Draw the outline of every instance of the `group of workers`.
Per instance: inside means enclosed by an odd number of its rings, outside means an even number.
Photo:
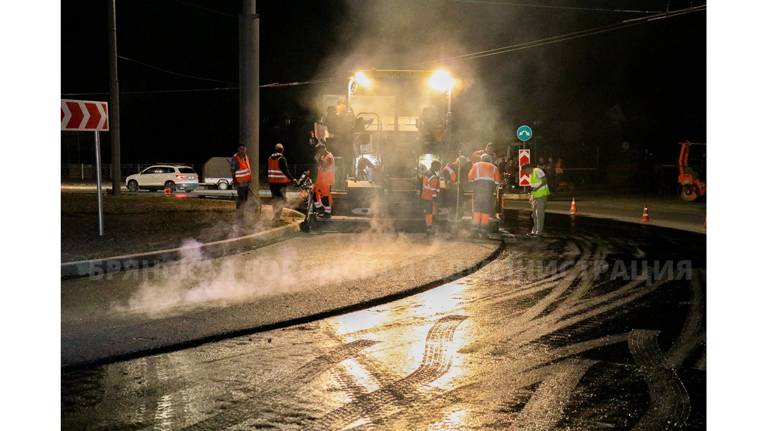
[[[491,142],[484,149],[478,150],[472,153],[469,159],[461,157],[452,162],[447,163],[443,166],[439,161],[433,161],[422,177],[420,197],[425,219],[426,232],[428,236],[434,235],[434,226],[438,212],[438,201],[440,190],[440,181],[441,177],[459,193],[461,188],[457,185],[460,173],[470,184],[473,190],[472,213],[472,236],[483,238],[488,237],[491,215],[495,212],[496,202],[494,198],[498,188],[502,183],[502,173],[498,166],[493,163],[495,154]],[[530,235],[540,235],[543,230],[547,199],[550,194],[546,175],[543,169],[529,165],[522,166],[522,172],[529,177],[531,190],[529,199],[532,207],[533,226]],[[468,167],[469,170],[465,177],[462,171],[462,167]]]
[[[435,159],[421,177],[420,199],[423,212],[427,236],[435,235],[434,227],[439,208],[438,201],[441,189],[441,176],[458,194],[460,190],[459,182],[460,175],[471,184],[473,190],[472,213],[472,232],[474,237],[488,237],[490,220],[496,206],[495,195],[498,188],[502,183],[502,172],[494,162],[493,146],[489,143],[485,149],[473,152],[469,159],[461,157],[444,165]],[[335,180],[335,163],[334,156],[322,142],[315,145],[316,155],[317,175],[312,192],[314,196],[314,208],[319,218],[331,218],[333,200],[331,192],[331,187]],[[286,201],[285,189],[288,184],[298,182],[290,172],[284,153],[284,145],[277,143],[267,162],[267,176],[273,203],[273,220],[279,220]],[[543,169],[526,164],[521,171],[529,177],[533,224],[530,235],[540,235],[543,230],[547,199],[550,194],[546,175]],[[231,161],[231,168],[234,188],[237,192],[237,210],[241,209],[248,199],[250,183],[252,177],[250,163],[245,146],[241,145]]]
[[[332,209],[332,202],[331,187],[335,179],[335,165],[334,156],[323,143],[318,143],[315,147],[316,152],[315,159],[317,166],[317,177],[313,185],[314,205],[318,217],[327,219],[331,217]],[[267,159],[267,177],[273,202],[273,221],[279,221],[287,199],[285,192],[288,184],[297,184],[298,181],[289,170],[287,160],[284,155],[285,148],[281,143],[277,143],[274,148],[274,153]],[[233,180],[233,187],[237,193],[236,207],[240,218],[243,213],[242,208],[247,203],[250,190],[250,183],[252,178],[250,161],[246,152],[246,146],[240,145],[236,154],[232,157],[230,168]]]

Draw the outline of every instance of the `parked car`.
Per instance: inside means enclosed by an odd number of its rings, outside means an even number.
[[[126,186],[129,191],[138,191],[142,189],[151,190],[156,190],[169,189],[172,191],[180,190],[185,191],[192,191],[199,187],[198,176],[194,169],[188,166],[178,165],[159,165],[151,166],[136,174],[131,175],[126,178]]]

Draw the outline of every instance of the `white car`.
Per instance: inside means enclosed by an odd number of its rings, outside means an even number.
[[[126,186],[129,191],[138,191],[142,189],[153,190],[158,190],[169,189],[172,191],[180,190],[187,191],[193,191],[199,186],[197,173],[190,166],[164,165],[159,164],[151,166],[136,174],[131,175],[126,178]]]

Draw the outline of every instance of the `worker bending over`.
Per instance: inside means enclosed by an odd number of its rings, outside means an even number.
[[[483,154],[480,161],[474,164],[470,170],[468,175],[468,179],[473,186],[473,214],[472,223],[473,235],[483,238],[487,237],[489,233],[489,221],[491,213],[494,212],[495,202],[494,197],[497,185],[501,184],[501,174],[499,169],[491,162],[492,156],[488,154]]]
[[[441,166],[440,162],[435,160],[431,164],[430,168],[426,171],[422,177],[421,195],[420,196],[422,207],[425,217],[426,233],[428,237],[434,234],[433,224],[438,213],[438,196],[440,189],[439,171],[441,170]]]
[[[530,235],[540,235],[544,229],[545,214],[548,197],[550,194],[545,173],[541,168],[534,168],[529,164],[523,166],[522,171],[529,176],[531,189],[530,196],[530,200],[532,207],[533,228]]]
[[[268,158],[268,180],[272,197],[273,213],[273,221],[279,221],[286,201],[285,190],[288,183],[297,181],[289,171],[287,161],[283,154],[284,146],[280,143],[275,144],[275,152]]]
[[[331,187],[335,180],[335,163],[333,154],[329,152],[324,144],[320,143],[316,147],[317,152],[315,158],[317,162],[317,178],[314,187],[315,200],[314,204],[319,217],[324,218],[330,218],[332,211],[332,202]]]

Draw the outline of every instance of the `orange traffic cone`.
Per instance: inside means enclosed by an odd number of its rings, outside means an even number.
[[[649,215],[647,206],[644,206],[643,213],[641,219],[643,223],[648,223],[649,221]]]
[[[572,198],[572,200],[569,211],[570,215],[576,215],[577,211],[576,203],[575,198]]]

